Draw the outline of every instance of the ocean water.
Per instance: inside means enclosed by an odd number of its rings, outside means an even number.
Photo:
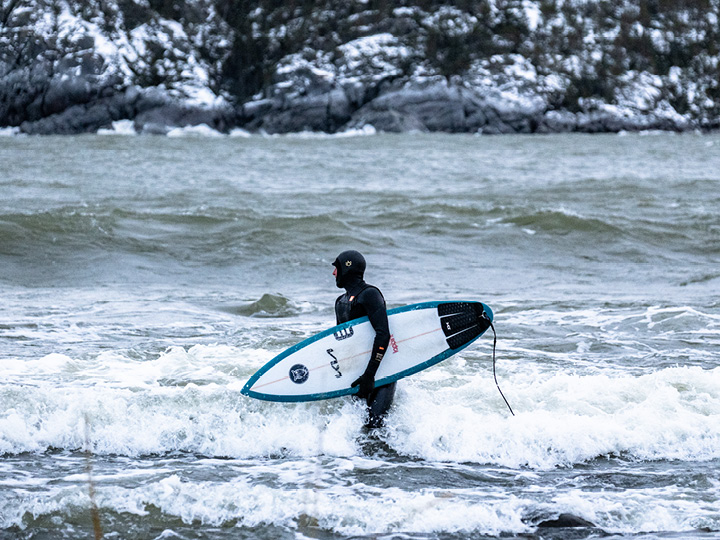
[[[356,137],[159,137],[105,136],[0,138],[0,538],[67,539],[94,537],[93,504],[105,539],[322,539],[363,538],[446,540],[464,538],[720,538],[720,136],[695,134],[502,136],[360,134]],[[340,250],[358,248],[368,259],[367,281],[381,287],[390,307],[429,300],[474,299],[490,304],[496,315],[498,382],[517,416],[511,416],[493,382],[491,335],[441,364],[401,381],[386,427],[373,433],[363,429],[363,409],[349,398],[298,404],[259,402],[239,394],[246,380],[276,353],[334,324],[332,261]],[[546,527],[564,513],[591,523],[576,529]]]

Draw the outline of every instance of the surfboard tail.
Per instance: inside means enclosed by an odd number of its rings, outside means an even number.
[[[452,350],[461,348],[485,332],[489,327],[492,320],[492,311],[480,302],[452,302],[438,305],[438,313],[441,319],[441,327],[446,338],[448,345]]]

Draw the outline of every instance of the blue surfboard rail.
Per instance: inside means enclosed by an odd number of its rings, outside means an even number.
[[[247,382],[240,393],[264,401],[287,402],[297,402],[321,400],[356,394],[359,388],[350,388],[337,391],[301,395],[297,396],[290,395],[286,396],[257,392],[249,390],[261,376],[285,358],[319,340],[348,328],[369,321],[368,317],[361,317],[320,332],[287,349],[262,366]],[[423,370],[442,361],[463,350],[484,334],[485,329],[476,336],[457,348],[450,348],[424,362],[396,374],[375,381],[375,385],[380,386],[388,384]],[[388,318],[394,314],[410,311],[436,308],[442,304],[482,304],[484,313],[491,322],[495,319],[491,308],[482,302],[459,300],[446,300],[417,303],[387,310]]]

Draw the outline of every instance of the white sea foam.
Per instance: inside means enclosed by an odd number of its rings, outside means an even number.
[[[357,439],[363,420],[363,411],[351,398],[296,404],[258,402],[239,393],[251,373],[274,355],[266,350],[244,351],[228,346],[196,346],[189,349],[174,346],[152,361],[135,361],[116,353],[104,353],[94,359],[76,360],[58,353],[36,360],[9,360],[0,364],[4,381],[17,381],[0,386],[0,404],[6,413],[0,421],[0,452],[13,453],[42,450],[49,447],[75,449],[83,446],[82,420],[86,414],[91,421],[93,446],[97,452],[127,455],[184,451],[214,456],[248,457],[277,454],[308,456],[323,454],[346,456],[357,453]],[[699,461],[720,458],[720,368],[676,367],[636,376],[612,372],[580,375],[506,363],[513,375],[500,380],[517,417],[511,417],[496,388],[486,362],[456,358],[401,382],[385,434],[389,444],[400,453],[431,461],[455,461],[544,469],[587,462],[601,456],[624,455],[643,460],[675,460]]]
[[[272,136],[289,138],[310,139],[326,139],[347,138],[371,136],[376,135],[377,131],[373,125],[365,125],[361,127],[335,133],[331,133],[312,131],[306,131]]]
[[[97,502],[102,511],[109,510],[141,516],[147,515],[150,504],[168,515],[178,517],[188,524],[196,522],[217,526],[234,521],[238,526],[253,527],[266,523],[294,528],[303,515],[316,519],[319,527],[345,535],[356,535],[406,531],[431,532],[439,530],[460,532],[477,530],[493,533],[504,531],[526,532],[529,528],[521,519],[523,510],[531,502],[511,497],[499,497],[495,502],[481,501],[462,490],[446,491],[423,490],[416,492],[395,488],[381,489],[359,484],[352,486],[324,486],[315,484],[311,487],[276,489],[263,485],[254,485],[241,478],[220,482],[187,482],[174,474],[132,489],[111,486],[97,489]],[[60,512],[70,512],[75,508],[87,505],[87,490],[80,484],[74,488],[56,489],[51,495],[27,497],[20,509],[3,508],[4,523],[23,527],[22,512],[38,515]]]
[[[131,120],[120,120],[112,122],[112,129],[99,129],[97,132],[98,135],[136,135],[137,133],[134,126],[134,122]]]
[[[19,135],[20,131],[18,127],[0,127],[0,137],[10,137]]]
[[[168,137],[221,137],[224,135],[206,124],[199,124],[199,125],[180,127],[172,128],[167,134]]]
[[[606,530],[618,533],[636,533],[642,531],[690,531],[705,528],[716,531],[720,525],[717,510],[703,501],[694,500],[694,493],[688,489],[670,486],[637,490],[629,490],[611,494],[599,492],[594,493],[575,489],[563,492],[553,497],[552,504],[557,509],[581,515]],[[717,496],[717,489],[713,489],[713,496]]]
[[[704,460],[720,458],[720,369],[706,370],[695,368],[671,368],[638,377],[629,376],[553,374],[529,372],[525,377],[515,374],[505,391],[518,417],[510,417],[486,373],[464,380],[459,388],[425,388],[422,376],[406,384],[397,402],[395,427],[399,432],[392,437],[392,444],[400,451],[426,459],[494,463],[511,467],[526,466],[542,469],[581,463],[605,455],[626,455],[645,460],[670,459]]]
[[[681,531],[701,528],[718,529],[717,511],[704,501],[695,499],[686,488],[671,486],[653,488],[589,492],[573,487],[559,487],[543,494],[536,491],[527,497],[514,495],[501,488],[422,488],[378,487],[361,482],[338,482],[330,477],[331,471],[341,470],[346,474],[361,474],[379,466],[376,461],[353,458],[326,462],[324,467],[311,461],[293,462],[279,468],[253,471],[265,481],[258,482],[246,473],[248,465],[231,461],[200,463],[196,467],[208,467],[223,471],[223,481],[197,481],[161,470],[132,488],[99,481],[96,497],[100,510],[146,517],[153,507],[188,524],[196,523],[217,526],[233,523],[239,527],[254,527],[267,524],[295,529],[303,519],[312,518],[321,529],[346,536],[400,533],[411,531],[424,534],[436,532],[498,535],[502,533],[522,534],[534,530],[530,517],[567,512],[584,517],[610,533],[634,533],[645,531]],[[14,525],[24,529],[23,515],[69,514],[88,505],[87,489],[82,481],[74,485],[49,485],[44,490],[25,494],[20,502],[15,491],[8,501],[16,504],[0,505],[0,517],[7,526]],[[283,487],[273,487],[267,480],[277,476]]]
[[[236,129],[232,129],[229,133],[230,138],[248,138],[252,137],[252,134],[248,131],[241,128],[234,128]]]

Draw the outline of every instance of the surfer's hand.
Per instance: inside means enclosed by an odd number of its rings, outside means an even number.
[[[351,385],[352,388],[359,386],[359,390],[357,395],[362,398],[367,398],[373,390],[374,386],[374,376],[365,372],[364,374],[354,381]]]
[[[367,398],[374,389],[375,375],[379,367],[380,363],[378,360],[372,359],[369,363],[364,373],[350,385],[353,387],[359,386],[360,387],[357,395],[362,398]]]

